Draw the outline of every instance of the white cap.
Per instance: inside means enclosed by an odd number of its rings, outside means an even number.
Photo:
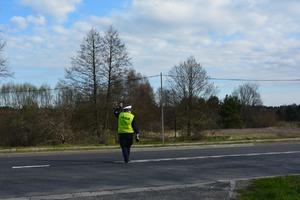
[[[132,106],[130,105],[123,108],[125,110],[131,110],[132,108]]]

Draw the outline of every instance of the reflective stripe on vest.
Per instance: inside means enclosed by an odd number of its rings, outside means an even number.
[[[132,123],[134,116],[133,114],[126,112],[122,112],[119,114],[118,121],[118,133],[134,133],[133,126],[132,128]]]

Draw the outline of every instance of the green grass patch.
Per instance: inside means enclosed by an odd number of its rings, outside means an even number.
[[[252,180],[247,188],[239,190],[238,193],[238,199],[241,200],[299,200],[300,198],[300,176],[286,176],[282,177],[279,177],[262,179]]]

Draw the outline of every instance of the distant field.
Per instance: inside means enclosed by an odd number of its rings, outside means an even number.
[[[183,134],[182,135],[183,131],[178,131],[175,136],[175,131],[165,130],[165,144],[169,144],[192,143],[215,144],[226,142],[224,143],[244,143],[248,141],[259,140],[267,140],[271,142],[274,139],[286,139],[293,140],[293,138],[297,138],[298,142],[300,139],[300,128],[295,126],[289,126],[287,127],[275,127],[263,128],[241,129],[224,129],[208,130],[197,133],[192,133],[192,137],[188,137]],[[40,151],[71,150],[108,148],[108,146],[116,148],[119,146],[116,139],[116,133],[112,132],[106,144],[98,144],[96,138],[93,140],[87,138],[87,141],[94,141],[92,142],[85,142],[73,144],[69,143],[61,144],[49,145],[45,144],[45,145],[30,146],[24,147],[20,146],[16,147],[0,146],[0,153],[8,149],[12,148],[12,151]],[[144,145],[162,145],[162,136],[160,132],[142,132],[140,142],[135,144]]]
[[[187,137],[180,131],[177,132],[175,138],[175,131],[165,131],[165,137],[166,141],[172,142],[181,141],[232,141],[243,140],[264,139],[268,139],[291,138],[300,138],[300,127],[270,127],[268,128],[260,128],[238,129],[224,129],[208,130],[197,133],[192,133],[192,137],[190,138]],[[147,132],[142,135],[145,142],[153,142],[161,140],[161,133]]]
[[[262,139],[283,138],[287,138],[300,137],[300,128],[290,128],[284,127],[280,128],[276,127],[270,127],[268,128],[263,128],[243,129],[231,129],[211,130],[202,132],[204,138],[209,139],[216,137],[214,138],[223,138],[227,140],[233,140]]]
[[[273,127],[268,128],[242,129],[225,129],[211,130],[203,131],[197,134],[194,134],[190,137],[185,136],[180,134],[178,131],[175,138],[175,131],[165,131],[165,144],[171,145],[175,145],[185,143],[212,144],[235,143],[242,143],[253,142],[253,140],[258,140],[271,142],[275,140],[272,139],[287,139],[290,141],[294,140],[293,138],[300,140],[300,128],[294,127],[287,127],[283,128]],[[115,139],[116,134],[110,136],[109,142],[105,144],[91,143],[86,143],[70,144],[44,145],[21,147],[23,146],[14,147],[0,146],[0,153],[10,152],[53,151],[76,150],[87,150],[111,148],[118,148],[119,146]],[[162,146],[162,136],[160,132],[142,132],[141,139],[140,143],[134,143],[138,146],[139,145]]]

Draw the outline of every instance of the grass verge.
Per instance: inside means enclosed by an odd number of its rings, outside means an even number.
[[[299,200],[300,198],[300,176],[282,176],[284,177],[279,177],[259,179],[254,180],[250,181],[250,184],[246,188],[238,190],[238,200]]]
[[[218,145],[236,145],[252,143],[266,143],[295,142],[299,142],[300,138],[286,138],[282,139],[269,139],[247,140],[225,141],[190,141],[184,140],[180,142],[179,141],[175,142],[167,142],[163,144],[160,142],[145,142],[135,143],[134,146],[136,148],[141,148],[162,147],[166,147],[189,146],[195,146]],[[42,152],[64,151],[99,150],[104,150],[119,149],[119,144],[107,145],[100,144],[96,145],[92,145],[84,144],[81,145],[65,144],[62,145],[41,146],[27,147],[0,147],[0,154],[7,153],[19,153]]]

